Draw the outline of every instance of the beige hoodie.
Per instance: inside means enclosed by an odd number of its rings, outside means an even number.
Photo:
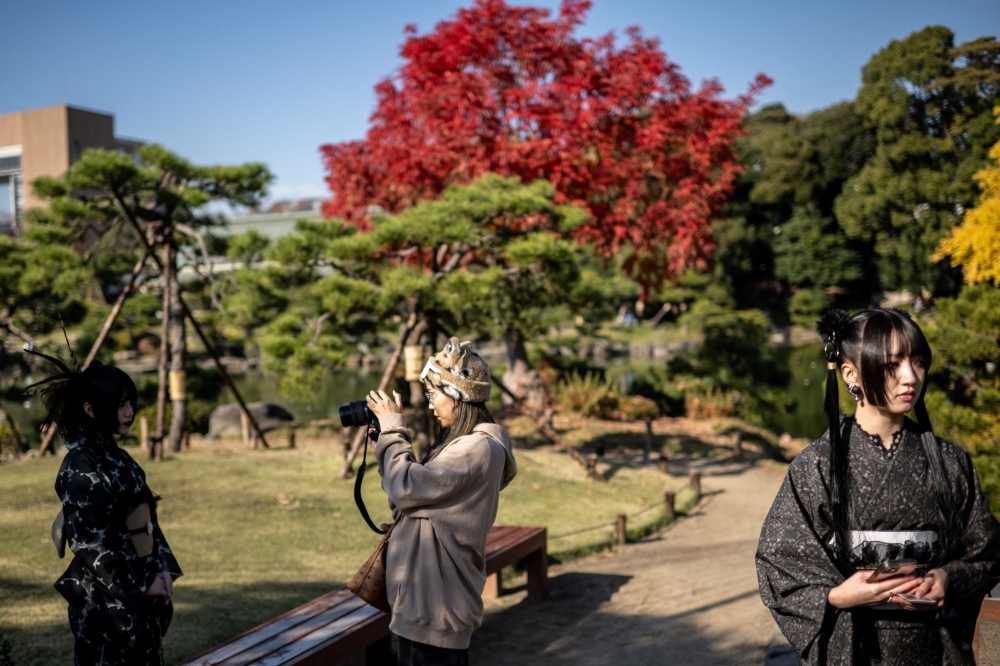
[[[414,641],[450,649],[467,649],[473,632],[480,626],[483,615],[482,592],[486,581],[485,550],[487,535],[497,516],[499,493],[515,476],[516,466],[509,439],[501,426],[481,423],[475,433],[454,440],[424,466],[416,461],[404,415],[394,414],[380,417],[381,433],[375,448],[382,485],[397,523],[390,537],[387,558],[387,592],[393,611],[390,626],[391,632]]]

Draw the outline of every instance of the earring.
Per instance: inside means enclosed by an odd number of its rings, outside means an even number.
[[[849,392],[851,393],[855,403],[859,402],[862,396],[862,392],[859,386],[855,384],[849,385]]]

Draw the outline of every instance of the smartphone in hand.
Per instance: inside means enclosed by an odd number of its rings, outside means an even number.
[[[904,600],[915,606],[922,607],[932,607],[937,606],[938,601],[909,594],[896,594],[893,598],[899,598]]]
[[[866,582],[873,583],[893,577],[917,574],[918,564],[915,559],[896,559],[884,561],[876,568]]]

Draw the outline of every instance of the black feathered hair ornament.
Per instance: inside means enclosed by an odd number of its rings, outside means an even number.
[[[47,360],[58,368],[60,372],[25,388],[24,393],[30,395],[38,393],[47,394],[60,386],[80,376],[82,370],[70,344],[61,313],[58,314],[65,341],[73,363],[76,369],[72,370],[63,362],[57,358],[35,350],[33,344],[29,342],[24,344],[23,351]]]

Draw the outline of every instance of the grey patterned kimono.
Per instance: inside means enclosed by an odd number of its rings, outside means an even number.
[[[760,594],[803,664],[876,664],[887,666],[972,665],[971,638],[982,597],[1000,580],[1000,526],[989,511],[969,455],[956,446],[937,438],[955,517],[961,528],[955,544],[944,545],[936,498],[921,438],[922,428],[908,419],[887,451],[876,436],[866,435],[851,418],[842,420],[844,436],[849,439],[848,465],[850,505],[849,557],[854,568],[873,568],[884,558],[913,558],[929,568],[940,567],[948,573],[949,580],[944,609],[921,611],[890,610],[894,605],[842,611],[827,603],[828,591],[845,580],[830,555],[835,539],[830,523],[828,432],[794,459],[763,526],[756,557]]]
[[[69,603],[70,625],[75,637],[76,665],[162,664],[162,638],[173,608],[163,604],[161,598],[144,596],[158,572],[169,572],[176,580],[182,573],[156,521],[155,500],[147,485],[144,472],[127,452],[94,436],[68,434],[63,437],[69,449],[55,484],[56,491],[62,502],[67,542],[75,557],[55,586]],[[144,501],[152,506],[153,553],[144,559],[138,555],[126,524],[126,515]]]

